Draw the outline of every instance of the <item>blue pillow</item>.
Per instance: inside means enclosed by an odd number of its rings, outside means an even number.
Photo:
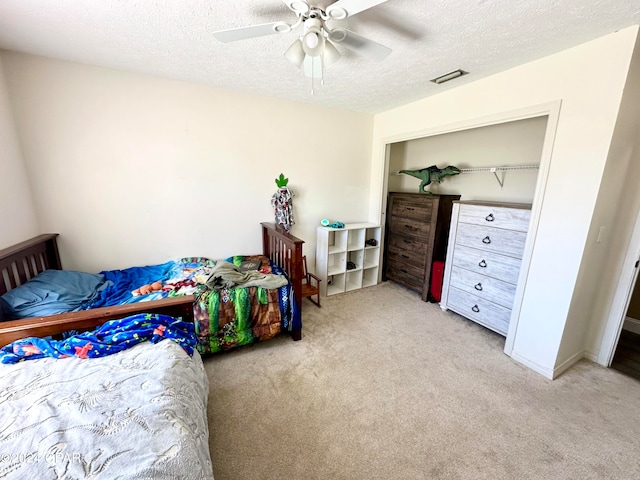
[[[60,313],[80,310],[82,305],[96,297],[101,289],[105,286],[105,279],[103,275],[72,271],[58,270],[46,270],[21,286],[6,293],[0,297],[0,310],[4,311],[5,320],[51,315]]]

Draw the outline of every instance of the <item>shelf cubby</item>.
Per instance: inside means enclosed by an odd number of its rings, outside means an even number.
[[[365,287],[375,285],[378,283],[378,266],[374,266],[376,267],[365,268],[363,272],[362,279],[362,287]]]
[[[317,231],[316,260],[316,273],[321,279],[321,291],[324,296],[337,294],[378,284],[378,278],[380,256],[381,226],[368,223],[355,223],[353,224],[346,224],[344,228],[339,229],[321,226]],[[347,269],[348,262],[352,262],[356,268]]]
[[[357,271],[350,271],[346,273],[345,278],[345,291],[349,291],[358,289],[362,288],[362,274],[361,270]]]
[[[345,281],[346,273],[331,275],[327,280],[326,291],[326,295],[331,295],[344,292],[345,290]]]

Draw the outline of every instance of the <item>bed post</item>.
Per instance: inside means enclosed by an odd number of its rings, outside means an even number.
[[[294,290],[295,299],[300,311],[302,307],[302,289],[303,271],[302,258],[303,254],[302,250],[304,241],[286,232],[283,228],[272,223],[262,222],[263,254],[286,271],[293,286]],[[294,330],[291,333],[294,340],[301,340],[301,330]]]
[[[62,268],[57,242],[57,238],[58,234],[50,234],[51,236],[46,241],[46,253],[48,268],[61,270]]]

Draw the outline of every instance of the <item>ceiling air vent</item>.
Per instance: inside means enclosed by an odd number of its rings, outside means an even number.
[[[441,84],[462,76],[468,74],[468,72],[461,70],[463,69],[460,69],[453,71],[438,77],[431,80],[430,81],[437,84]]]

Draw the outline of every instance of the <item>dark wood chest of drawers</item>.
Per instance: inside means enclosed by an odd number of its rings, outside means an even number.
[[[445,260],[451,216],[452,202],[459,199],[460,195],[448,195],[400,193],[393,192],[389,195],[387,207],[384,259],[382,280],[393,280],[419,292],[424,301],[428,299],[433,260]]]

